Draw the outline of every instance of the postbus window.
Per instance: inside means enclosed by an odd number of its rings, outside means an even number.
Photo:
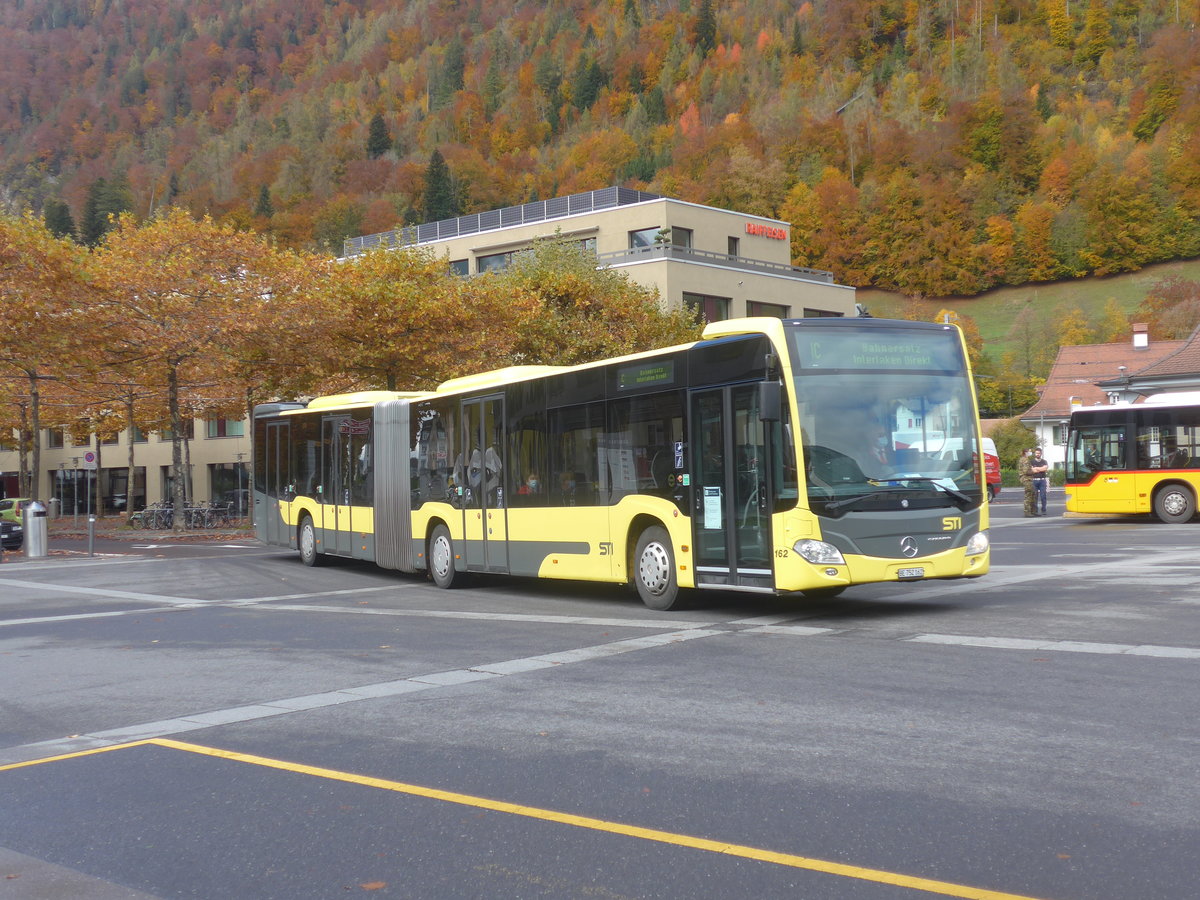
[[[1122,470],[1127,468],[1125,457],[1125,435],[1126,429],[1124,425],[1082,427],[1077,434],[1078,457],[1085,468],[1093,472],[1103,470]]]

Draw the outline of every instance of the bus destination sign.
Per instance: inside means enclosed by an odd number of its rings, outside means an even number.
[[[626,390],[658,385],[668,385],[674,383],[674,360],[657,360],[623,366],[618,369],[618,390]]]
[[[810,333],[797,335],[796,347],[801,366],[805,368],[880,371],[955,371],[962,365],[957,359],[957,343],[940,335],[931,337],[908,335],[864,334],[840,335]]]

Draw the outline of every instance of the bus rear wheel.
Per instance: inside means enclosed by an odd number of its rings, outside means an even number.
[[[643,531],[639,537],[634,557],[633,574],[634,583],[640,598],[648,608],[665,612],[681,606],[681,593],[678,586],[671,542],[667,531],[659,526],[652,526]]]
[[[306,515],[302,519],[299,527],[298,542],[301,560],[305,565],[310,567],[322,565],[324,561],[324,557],[317,548],[317,539],[312,518]]]
[[[439,588],[448,589],[454,587],[460,581],[460,575],[455,568],[452,538],[446,525],[440,524],[435,527],[430,538],[428,551],[429,569],[432,580]]]
[[[1164,486],[1154,496],[1154,513],[1162,522],[1176,524],[1188,522],[1196,514],[1196,502],[1194,494],[1186,486],[1175,484]]]

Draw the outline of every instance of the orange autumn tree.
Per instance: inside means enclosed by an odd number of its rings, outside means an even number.
[[[308,300],[310,323],[306,339],[294,349],[316,362],[323,374],[325,390],[363,389],[412,390],[431,389],[443,380],[478,369],[503,365],[515,338],[515,309],[503,296],[479,289],[479,280],[466,281],[450,273],[446,261],[427,251],[411,248],[402,250],[375,250],[341,263],[329,262],[316,280]]]
[[[27,216],[17,219],[0,216],[0,303],[4,311],[4,327],[0,329],[0,376],[12,376],[27,388],[21,392],[12,384],[7,392],[17,408],[22,463],[29,456],[28,468],[22,465],[22,477],[32,499],[39,499],[40,443],[42,381],[62,375],[82,354],[80,318],[87,305],[88,285],[84,268],[85,253],[78,245],[52,236],[40,220]]]
[[[182,529],[185,482],[183,455],[184,418],[181,401],[190,396],[213,397],[215,387],[226,384],[235,362],[240,336],[263,309],[274,287],[268,275],[272,250],[261,237],[219,225],[208,218],[194,220],[186,211],[174,209],[141,225],[129,215],[122,216],[93,257],[94,269],[104,297],[98,314],[108,326],[106,345],[109,365],[116,371],[133,377],[165,407],[165,421],[172,434],[172,501],[176,530]],[[224,398],[231,412],[242,412],[241,396]]]

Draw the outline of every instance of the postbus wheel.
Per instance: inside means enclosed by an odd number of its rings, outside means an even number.
[[[310,567],[322,565],[325,557],[318,551],[315,528],[311,516],[305,515],[302,519],[299,527],[298,542],[301,560],[305,565]]]
[[[1175,524],[1188,522],[1196,514],[1196,503],[1195,496],[1188,487],[1178,484],[1171,484],[1161,488],[1154,496],[1154,511],[1156,516],[1165,523]]]
[[[430,538],[428,552],[429,570],[432,580],[439,588],[448,589],[460,582],[460,573],[455,569],[454,560],[453,544],[449,530],[445,524],[439,524],[434,529]]]
[[[671,541],[666,530],[658,525],[644,529],[639,537],[636,547],[633,569],[633,580],[640,598],[646,606],[655,610],[666,611],[681,607],[681,593],[678,585]]]

